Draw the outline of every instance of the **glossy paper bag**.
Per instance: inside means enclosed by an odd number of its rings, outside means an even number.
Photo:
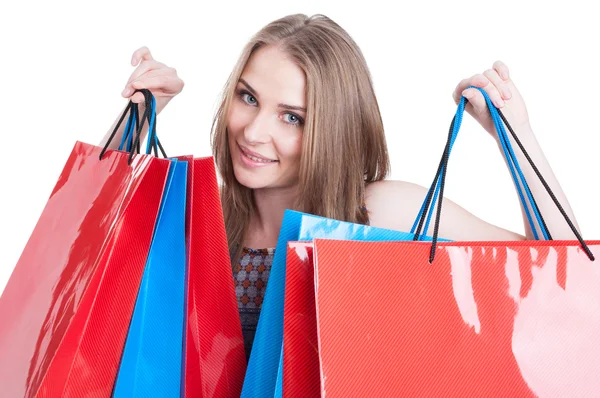
[[[430,242],[367,242],[320,240],[314,240],[315,296],[318,330],[322,396],[335,397],[392,396],[513,397],[592,397],[600,392],[600,345],[596,338],[600,332],[600,268],[597,261],[590,260],[578,241],[468,242],[439,242],[434,263],[429,263]],[[367,281],[352,293],[350,306],[347,285],[339,275],[350,275],[353,281]],[[600,241],[591,241],[586,243],[596,258],[600,253]]]
[[[214,162],[212,157],[194,159],[190,164],[188,184],[188,223],[189,233],[188,237],[189,253],[186,298],[185,393],[185,397],[239,397],[246,369],[246,360],[241,325],[234,288],[234,283]]]
[[[289,242],[287,247],[286,268],[286,283],[284,311],[283,361],[282,374],[282,397],[302,397],[307,398],[320,396],[320,364],[315,299],[314,269],[313,262],[313,242]]]
[[[108,151],[100,161],[101,148],[77,142],[0,299],[0,383],[3,395],[11,397],[48,397],[93,395],[109,397],[112,391],[151,240],[169,165],[150,156],[139,155],[128,165],[129,154],[118,151]]]

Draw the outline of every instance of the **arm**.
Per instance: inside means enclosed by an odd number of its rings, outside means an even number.
[[[500,142],[483,95],[478,90],[466,88],[472,86],[482,88],[488,95],[495,106],[501,110],[541,174],[544,178],[576,229],[580,232],[576,219],[565,194],[555,176],[532,130],[524,100],[510,77],[509,68],[499,61],[483,73],[461,81],[457,86],[453,94],[454,101],[457,105],[462,95],[469,101],[465,109],[468,113],[476,119],[479,123],[496,141],[502,156],[504,158]],[[541,214],[553,239],[574,239],[575,235],[542,184],[538,177],[507,129],[510,141],[524,176],[537,203]],[[527,239],[534,239],[531,229],[522,204],[521,205],[526,235]],[[538,237],[544,239],[538,226]],[[530,212],[533,216],[532,208],[528,205]]]
[[[472,85],[484,89],[496,107],[502,111],[521,142],[575,227],[578,228],[573,212],[562,189],[559,184],[532,131],[524,102],[509,76],[508,68],[500,62],[496,62],[493,69],[460,82],[453,95],[456,104],[462,95],[469,100],[465,109],[496,139],[501,156],[505,157],[483,96],[478,90],[466,88]],[[370,213],[370,225],[409,232],[423,202],[427,194],[428,188],[402,181],[381,181],[371,184],[367,189],[367,207]],[[459,241],[494,241],[534,239],[531,229],[522,204],[521,205],[525,229],[525,235],[512,232],[483,221],[449,199],[443,198],[439,233],[439,237]],[[525,178],[553,239],[575,239],[574,234],[509,132],[512,146]],[[428,231],[421,232],[432,236],[436,218],[435,211]],[[539,239],[544,239],[540,229]]]
[[[537,204],[540,212],[553,239],[564,240],[576,239],[574,234],[563,216],[511,135],[510,141],[526,181]],[[521,129],[520,131],[514,130],[517,136],[558,201],[578,232],[581,233],[576,219],[567,198],[549,164],[538,142],[530,129]],[[522,204],[521,207],[527,238],[534,239],[533,235]],[[537,230],[539,239],[543,239],[543,235],[539,226]],[[533,209],[528,205],[531,216],[534,217]],[[499,150],[502,151],[501,145],[498,141]]]
[[[369,212],[370,225],[377,227],[409,232],[417,216],[421,206],[428,192],[428,188],[412,183],[401,181],[391,181],[387,180],[373,183],[367,187],[366,200],[366,205]],[[524,240],[525,236],[521,235],[486,222],[477,217],[449,199],[443,199],[439,231],[439,237],[456,241],[499,241]],[[428,231],[420,233],[432,236],[436,215],[434,211]]]

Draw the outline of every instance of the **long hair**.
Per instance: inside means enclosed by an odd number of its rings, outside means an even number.
[[[212,133],[213,155],[222,180],[221,199],[230,252],[235,263],[241,252],[243,238],[247,230],[251,215],[255,211],[252,190],[241,185],[235,178],[227,134],[227,117],[235,92],[235,88],[250,57],[260,47],[273,45],[285,52],[305,72],[307,112],[303,135],[299,183],[299,193],[294,210],[339,220],[364,224],[368,221],[368,215],[363,207],[366,184],[386,178],[390,168],[382,120],[368,67],[360,49],[346,31],[326,16],[318,14],[311,17],[301,14],[295,14],[273,21],[255,34],[244,48],[224,87],[221,102],[213,120]]]

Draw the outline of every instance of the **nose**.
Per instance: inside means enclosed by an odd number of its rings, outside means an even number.
[[[249,145],[254,145],[263,144],[269,141],[270,137],[270,124],[269,115],[264,112],[258,112],[249,122],[246,126],[244,130],[244,137],[246,141]]]

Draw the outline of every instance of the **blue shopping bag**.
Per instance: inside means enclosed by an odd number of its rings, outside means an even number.
[[[149,252],[124,348],[113,392],[114,397],[179,397],[182,390],[183,346],[185,303],[185,286],[187,265],[185,228],[186,216],[186,199],[188,162],[174,159],[166,159],[170,164],[169,170]],[[150,153],[153,145],[156,153],[157,140],[155,125],[155,100],[153,96],[148,117],[150,134],[146,154]],[[133,138],[133,127],[136,123],[137,112],[132,112],[127,124],[120,149],[126,144],[130,150],[134,144]]]
[[[152,242],[128,333],[114,390],[114,397],[180,396],[183,354],[184,312],[184,293],[186,266],[185,221],[187,173],[187,162],[172,160]]]

